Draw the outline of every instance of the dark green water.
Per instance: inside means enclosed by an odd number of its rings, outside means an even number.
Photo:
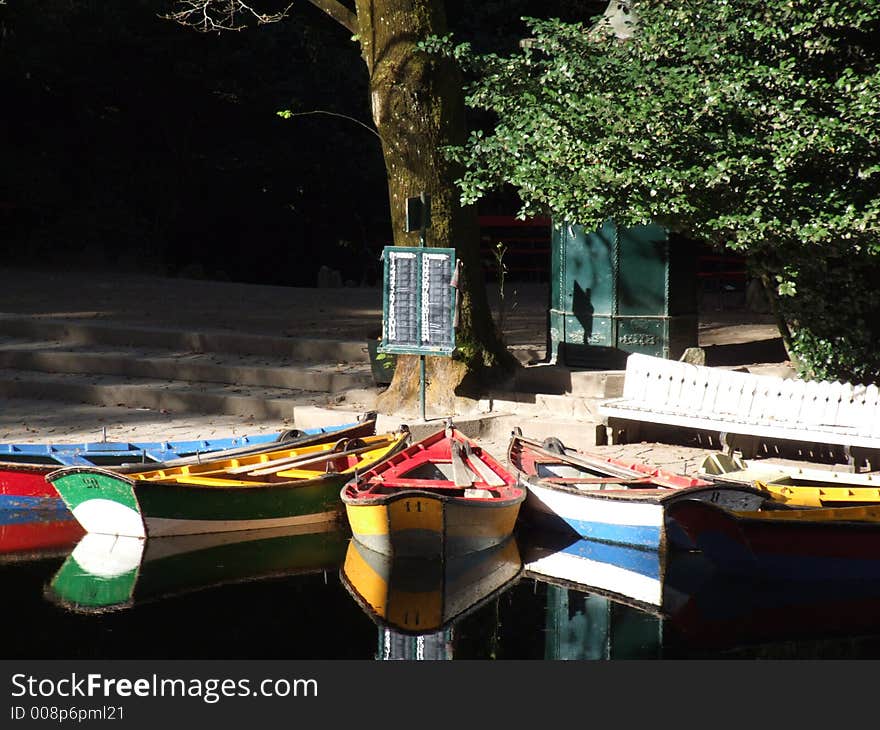
[[[577,583],[575,575],[550,578],[535,571],[534,555],[553,555],[556,537],[521,532],[503,554],[450,563],[427,561],[387,565],[358,553],[343,533],[259,539],[192,550],[186,544],[143,555],[119,572],[119,544],[105,555],[98,548],[71,559],[76,543],[60,549],[8,552],[0,556],[4,658],[61,659],[220,659],[556,659],[589,660],[720,658],[880,658],[880,585],[816,584],[770,585],[706,575],[697,555],[662,566],[657,606],[626,596],[631,586],[606,580],[601,588]],[[395,617],[391,623],[376,615],[375,606]]]

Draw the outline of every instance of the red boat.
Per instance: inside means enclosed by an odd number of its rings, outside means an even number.
[[[55,489],[45,479],[45,475],[58,468],[58,465],[40,464],[18,464],[6,462],[0,462],[0,505],[4,509],[57,509],[61,502]]]
[[[44,512],[28,510],[0,510],[0,563],[14,561],[65,555],[71,551],[86,532],[67,511]]]

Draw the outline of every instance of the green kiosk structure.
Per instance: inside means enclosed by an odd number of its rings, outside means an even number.
[[[697,251],[694,243],[657,225],[648,225],[623,228],[608,220],[597,230],[591,232],[578,225],[553,221],[552,227],[550,301],[548,324],[547,360],[552,363],[586,369],[623,369],[628,355],[635,352],[677,360],[688,347],[697,347]]]

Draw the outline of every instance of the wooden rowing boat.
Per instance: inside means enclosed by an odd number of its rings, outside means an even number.
[[[6,444],[0,453],[0,509],[37,509],[53,511],[64,507],[54,487],[46,481],[46,476],[61,466],[105,466],[112,471],[130,473],[162,466],[172,467],[201,462],[208,457],[226,458],[269,450],[274,451],[288,446],[324,442],[335,438],[371,435],[375,432],[376,413],[368,413],[356,422],[302,430],[294,429],[272,434],[208,440],[142,443],[99,442],[95,443],[42,445]]]
[[[0,461],[7,463],[43,463],[56,466],[93,465],[114,465],[129,462],[147,462],[158,463],[185,456],[288,440],[301,432],[286,431],[272,433],[210,439],[142,442],[121,442],[104,440],[93,442],[67,443],[0,443]]]
[[[556,439],[539,443],[523,436],[516,430],[508,445],[508,462],[512,471],[529,492],[523,512],[524,517],[545,527],[575,534],[588,539],[658,549],[671,545],[686,548],[692,547],[684,536],[666,521],[665,515],[669,505],[680,499],[700,499],[738,508],[758,508],[767,498],[767,494],[751,486],[739,484],[717,485],[707,481],[665,471],[646,465],[634,465],[584,454],[566,448]]]
[[[179,595],[229,584],[339,569],[350,536],[337,521],[314,524],[270,529],[143,539],[90,533],[82,538],[50,581],[44,593],[46,599],[76,613],[99,613],[119,610]]]
[[[486,549],[461,555],[425,557],[393,557],[369,549],[354,539],[350,541],[340,573],[341,581],[357,604],[377,625],[403,634],[418,635],[445,630],[503,592],[517,581],[523,567],[515,537],[511,536],[503,542]]]
[[[249,455],[171,469],[125,475],[94,467],[70,467],[55,471],[47,476],[73,514],[86,531],[103,534],[148,537],[271,528],[316,523],[339,518],[343,514],[338,488],[355,473],[371,467],[405,447],[409,437],[408,429],[403,427],[397,432],[289,449],[274,453]]]
[[[767,492],[772,499],[781,503],[795,506],[816,507],[855,506],[880,503],[880,473],[857,473],[828,469],[812,468],[800,465],[770,463],[758,461],[748,461],[722,453],[709,454],[703,461],[700,468],[701,476],[717,484],[740,483],[754,486]]]
[[[454,556],[491,547],[504,541],[512,534],[525,493],[510,473],[492,456],[454,427],[449,425],[372,468],[361,471],[342,488],[341,495],[354,538],[375,552],[398,556]]]
[[[669,507],[669,516],[719,570],[731,574],[812,581],[880,578],[880,505],[824,508],[800,508],[781,506],[775,509],[736,511],[705,502],[683,500]]]

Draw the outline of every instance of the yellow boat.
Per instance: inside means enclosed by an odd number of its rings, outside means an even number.
[[[880,473],[855,473],[829,469],[811,468],[794,465],[747,461],[721,453],[716,453],[705,457],[700,469],[700,475],[717,483],[722,482],[749,484],[766,492],[774,501],[791,506],[816,507],[828,508],[880,504]]]
[[[359,476],[342,487],[341,495],[353,536],[368,548],[387,555],[428,557],[461,555],[500,544],[511,535],[526,493],[513,476],[490,455],[456,429],[448,427],[402,450],[369,470],[359,470]]]
[[[383,458],[402,446],[409,436],[407,429],[398,431],[358,438],[346,438],[327,443],[288,448],[224,459],[206,459],[199,463],[192,463],[170,468],[163,468],[127,475],[135,481],[213,486],[252,486],[311,479],[330,473],[343,475],[375,465]]]

